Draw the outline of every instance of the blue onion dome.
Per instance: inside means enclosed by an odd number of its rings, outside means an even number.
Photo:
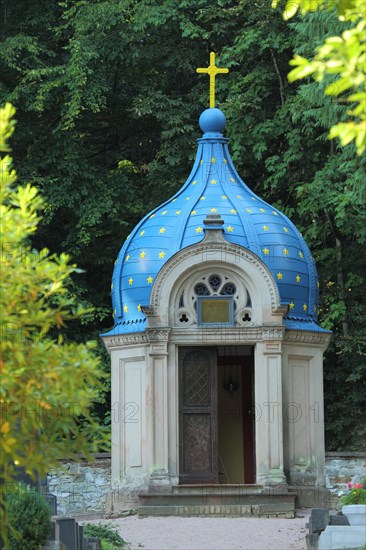
[[[219,213],[224,221],[224,235],[227,241],[248,249],[258,256],[269,268],[277,284],[282,303],[288,305],[288,312],[284,323],[288,329],[321,330],[317,323],[318,293],[318,280],[315,265],[305,241],[295,226],[285,215],[252,192],[238,175],[231,159],[228,148],[228,139],[223,136],[226,120],[223,112],[215,107],[204,111],[200,117],[199,123],[204,134],[198,141],[198,148],[194,166],[188,179],[174,196],[147,214],[129,235],[120,252],[115,264],[112,283],[112,295],[115,326],[108,334],[120,334],[145,330],[147,322],[142,308],[149,305],[151,290],[157,275],[169,258],[179,251],[202,240],[204,236],[204,220],[208,214]]]

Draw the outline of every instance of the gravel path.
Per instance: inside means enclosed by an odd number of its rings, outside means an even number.
[[[308,520],[309,510],[298,510],[296,519],[258,518],[203,518],[161,517],[140,519],[136,516],[130,516],[101,522],[110,524],[117,528],[122,537],[129,542],[131,550],[265,550],[306,550],[305,536],[306,532],[305,524]],[[91,523],[99,523],[98,520]]]

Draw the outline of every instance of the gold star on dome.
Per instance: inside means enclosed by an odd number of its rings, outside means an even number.
[[[126,304],[123,309],[124,309],[124,312],[128,312],[128,307]]]
[[[166,210],[162,212],[162,215],[166,215],[168,211]]]
[[[260,212],[266,212],[265,209],[261,208],[260,209],[259,208]]]
[[[174,213],[177,215],[180,215],[181,211],[182,210],[178,210]]]
[[[303,309],[306,313],[307,309],[307,304],[303,304]]]
[[[153,278],[152,276],[149,276],[147,279],[148,284],[152,284]]]
[[[217,211],[217,209],[216,208],[212,208],[209,210],[213,213],[216,213]]]
[[[186,199],[186,201],[190,200],[190,197],[186,197],[185,201]]]
[[[214,185],[215,184],[217,183],[217,180],[213,179],[209,182]]]
[[[262,227],[264,231],[268,231],[269,229],[269,227],[265,225]]]
[[[288,255],[289,253],[288,249],[286,248],[284,248],[283,251],[284,255]]]
[[[200,161],[200,164],[204,163],[203,162],[202,158]]]
[[[283,278],[283,274],[279,272],[278,274],[277,272],[277,276],[278,280],[282,280]]]
[[[202,233],[203,232],[203,228],[201,227],[197,227],[196,229],[196,233]]]
[[[133,283],[133,279],[131,276],[128,281],[129,285],[132,285]]]
[[[235,179],[231,177],[230,180],[231,182],[235,183]]]
[[[145,251],[142,251],[140,254],[140,258],[143,259],[144,259],[144,258],[146,255]]]
[[[155,214],[153,214],[149,216],[149,219],[153,218],[154,216],[155,218]]]
[[[140,232],[140,236],[143,236],[145,234],[145,230],[144,230]]]
[[[129,261],[130,257],[130,255],[127,255],[125,259],[125,261]]]
[[[192,185],[196,185],[197,184],[197,180],[196,180],[192,182]]]
[[[113,317],[115,317],[116,313],[116,309],[115,308],[112,314]]]
[[[166,254],[164,251],[161,251],[159,254],[159,258],[164,258]]]
[[[298,284],[301,280],[301,277],[298,275],[296,275],[296,281]]]
[[[141,306],[139,303],[137,306],[137,310],[140,311],[141,311]]]
[[[201,200],[205,200],[205,196],[201,196],[200,199]]]
[[[300,251],[299,253],[299,257],[302,258],[304,257],[303,253]]]
[[[224,159],[223,161],[226,165],[227,163],[227,159]]]
[[[193,215],[197,214],[197,211],[193,210],[192,212],[191,210],[191,215]]]
[[[274,211],[271,212],[276,216],[278,216],[278,213]]]
[[[290,232],[288,231],[290,230],[286,227],[283,228],[286,233]]]
[[[225,200],[227,199],[227,196],[226,195],[222,195],[221,198]]]
[[[264,247],[263,252],[265,255],[269,255],[270,252],[269,249],[265,248]]]
[[[163,227],[159,229],[159,233],[164,234],[166,230],[167,229]]]
[[[233,232],[234,230],[235,229],[231,226],[228,226],[227,229],[228,232]]]
[[[118,261],[118,259],[116,259],[114,263],[114,265],[117,265]]]
[[[256,201],[257,199],[255,197],[251,197],[252,200]]]
[[[215,157],[212,157],[211,159],[211,163],[215,163],[216,161]]]
[[[232,214],[237,214],[237,210],[233,209],[230,211]]]
[[[291,300],[291,304],[290,302],[289,307],[291,310],[294,309],[295,305]]]
[[[245,210],[250,213],[252,213],[252,210],[248,208]]]
[[[237,195],[237,198],[242,199],[242,196],[241,195]]]
[[[176,202],[177,199],[175,198],[170,202]]]

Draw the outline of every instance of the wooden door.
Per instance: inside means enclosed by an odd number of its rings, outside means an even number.
[[[253,354],[249,357],[243,357],[242,366],[242,396],[243,418],[243,432],[244,454],[244,483],[249,484],[255,483],[255,448],[254,444],[255,434],[255,415],[254,390],[254,359]]]
[[[179,390],[180,428],[179,440],[180,446],[180,483],[218,483],[217,415],[217,353],[216,348],[197,348],[181,348],[179,356]]]

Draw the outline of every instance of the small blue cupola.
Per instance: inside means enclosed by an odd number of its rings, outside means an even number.
[[[171,198],[146,215],[129,235],[115,262],[112,284],[114,327],[107,335],[144,331],[146,319],[142,309],[149,305],[151,290],[157,275],[166,262],[177,252],[190,245],[198,243],[204,236],[204,220],[208,214],[219,214],[224,221],[223,229],[226,240],[249,250],[255,254],[267,265],[277,284],[282,304],[289,306],[284,322],[287,329],[321,330],[317,322],[318,296],[318,281],[316,268],[308,247],[300,232],[285,215],[252,192],[242,180],[234,167],[228,148],[228,139],[222,135],[227,122],[222,111],[216,108],[209,108],[201,114],[199,122],[203,135],[198,141],[197,155],[190,175],[179,191]]]

